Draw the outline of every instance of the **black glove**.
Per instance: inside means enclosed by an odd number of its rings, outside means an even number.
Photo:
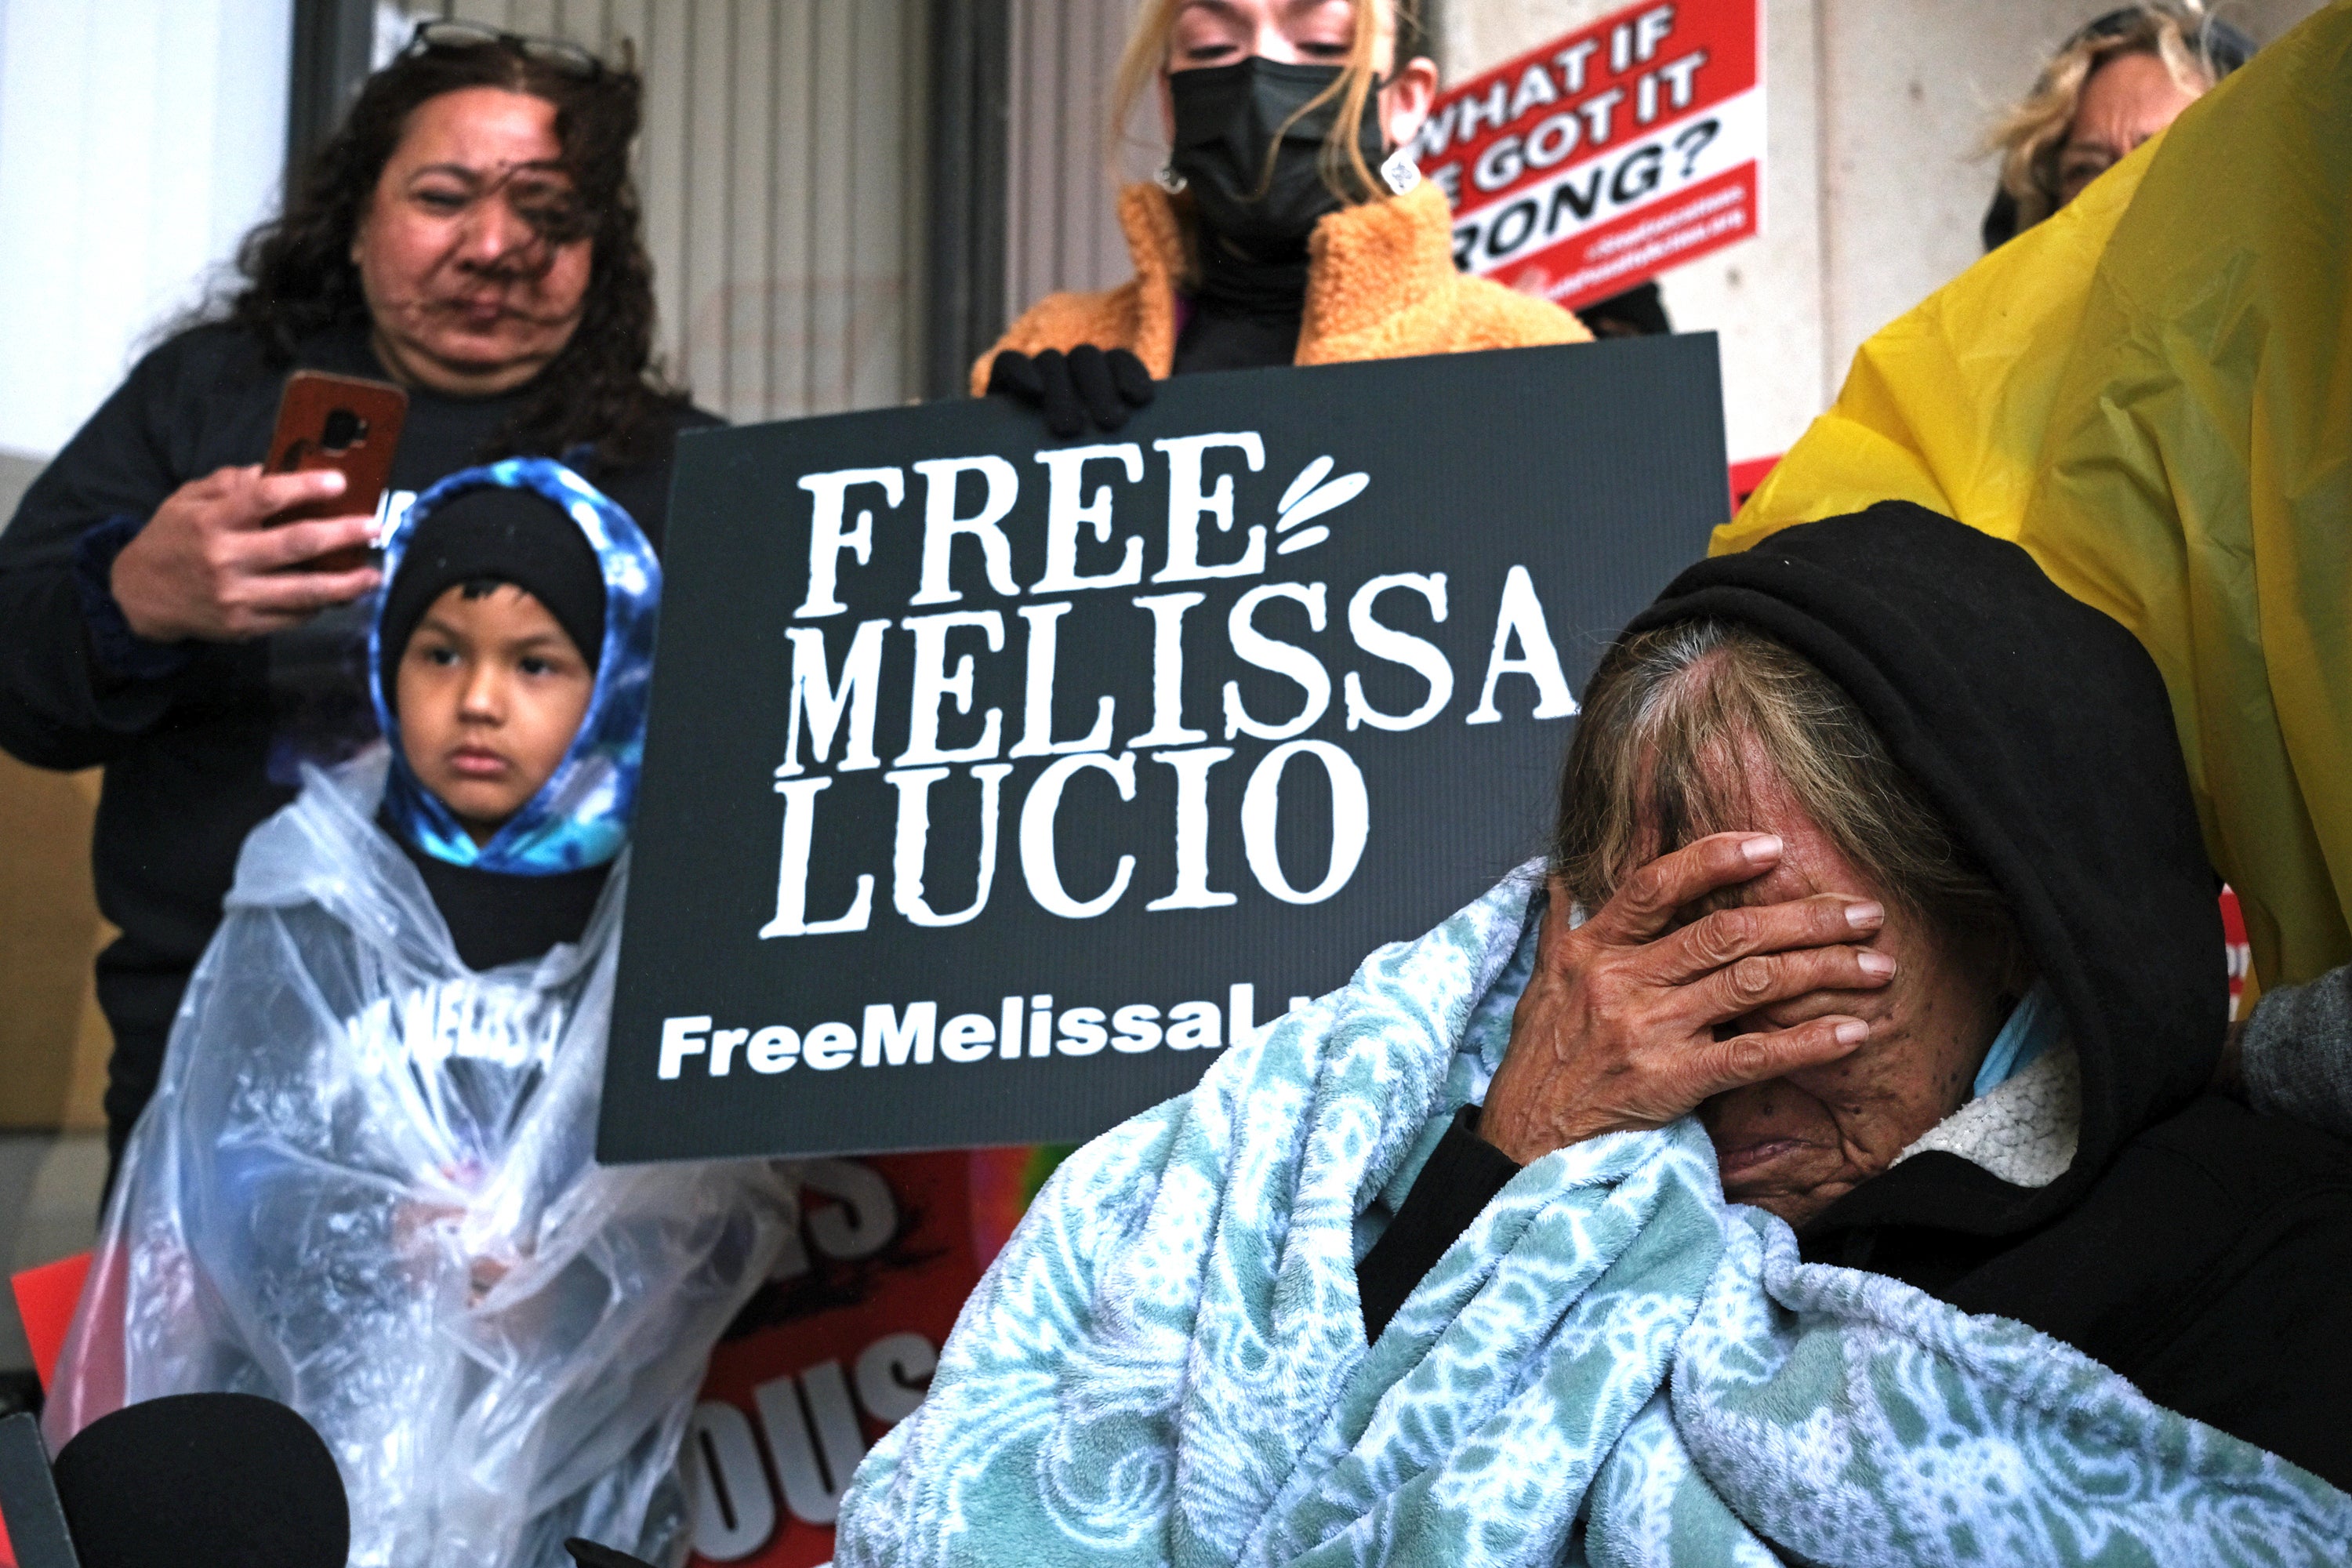
[[[987,394],[1005,396],[1040,409],[1049,432],[1065,439],[1079,435],[1089,423],[1105,433],[1122,428],[1133,409],[1150,405],[1156,395],[1150,374],[1137,355],[1121,347],[1106,351],[1087,343],[1067,353],[1049,349],[1033,357],[1011,351],[1000,352],[993,363]]]

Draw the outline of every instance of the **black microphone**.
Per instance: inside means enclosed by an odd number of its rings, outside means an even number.
[[[344,1568],[350,1540],[348,1504],[341,1479],[323,1441],[301,1416],[285,1405],[256,1395],[215,1393],[164,1396],[131,1405],[95,1421],[68,1442],[50,1467],[31,1464],[24,1441],[40,1442],[28,1416],[0,1423],[0,1509],[25,1568]]]

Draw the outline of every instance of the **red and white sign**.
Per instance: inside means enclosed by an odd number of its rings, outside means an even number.
[[[1051,1151],[1012,1148],[804,1163],[800,1234],[713,1355],[681,1454],[691,1507],[693,1567],[809,1568],[833,1558],[834,1521],[841,1496],[868,1447],[919,1404],[957,1314],[1051,1164]]]
[[[1528,52],[1442,96],[1415,143],[1423,173],[1444,187],[1454,209],[1454,258],[1463,268],[1571,308],[1605,298],[1762,230],[1761,181],[1766,137],[1759,0],[1679,0],[1632,6]]]

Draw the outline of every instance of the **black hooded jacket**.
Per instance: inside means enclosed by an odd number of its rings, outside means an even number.
[[[1923,1152],[1853,1189],[1804,1231],[1807,1258],[1890,1274],[1969,1311],[2017,1319],[2068,1342],[2133,1380],[2152,1399],[2275,1452],[2344,1488],[2352,1481],[2352,1145],[2206,1094],[2225,1030],[2227,977],[2216,896],[2164,686],[2151,660],[2123,626],[2055,588],[2022,550],[1908,503],[1885,502],[1862,514],[1800,526],[1685,572],[1626,631],[1702,616],[1748,624],[1805,656],[1848,693],[2007,896],[2034,962],[2063,1004],[2083,1077],[2080,1142],[2073,1167],[2045,1188],[2018,1188],[1950,1152]],[[1368,1315],[1384,1319],[1513,1168],[1464,1122],[1452,1133],[1359,1273]]]

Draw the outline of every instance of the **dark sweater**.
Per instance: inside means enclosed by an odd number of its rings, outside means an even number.
[[[265,458],[283,381],[292,367],[384,378],[360,324],[322,333],[288,366],[268,366],[252,337],[227,326],[195,328],[152,352],[33,484],[0,541],[0,748],[37,767],[107,769],[92,851],[99,907],[123,933],[99,959],[99,999],[115,1037],[105,1104],[116,1149],[153,1089],[182,989],[217,923],[239,847],[250,829],[292,797],[298,760],[329,761],[348,752],[373,729],[354,651],[364,645],[365,607],[331,612],[302,628],[243,644],[186,644],[178,654],[144,644],[143,673],[123,674],[99,662],[75,576],[76,545],[87,530],[116,516],[144,520],[183,482]],[[472,462],[520,395],[463,401],[414,391],[391,484],[413,492]],[[643,465],[589,473],[658,543],[667,506],[669,453],[677,429],[717,422],[709,415],[681,408]]]
[[[549,876],[521,876],[448,864],[414,847],[380,813],[379,823],[416,868],[446,927],[462,963],[478,973],[539,957],[559,943],[577,942],[584,932],[610,875],[610,862]]]

